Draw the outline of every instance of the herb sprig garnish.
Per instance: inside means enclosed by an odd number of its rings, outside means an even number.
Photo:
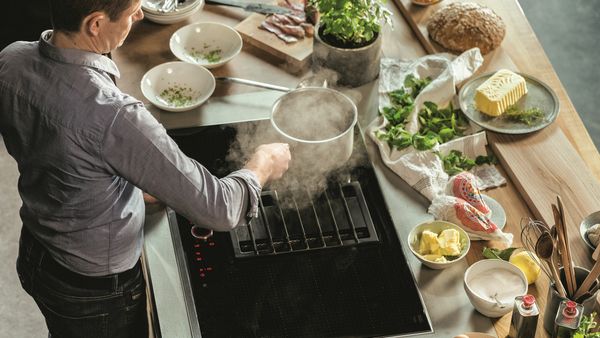
[[[514,105],[509,107],[508,107],[505,113],[506,118],[512,121],[523,123],[529,126],[537,123],[543,119],[545,115],[543,111],[539,107],[534,107],[526,109],[521,109]]]

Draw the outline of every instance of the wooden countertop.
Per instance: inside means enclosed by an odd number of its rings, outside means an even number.
[[[500,48],[485,56],[485,62],[480,72],[496,70],[498,66],[508,64],[547,83],[558,95],[560,102],[560,113],[557,122],[542,131],[529,135],[515,137],[493,134],[489,137],[492,148],[500,156],[503,172],[509,180],[508,185],[486,192],[504,206],[507,216],[507,224],[505,230],[516,235],[515,245],[519,246],[519,225],[522,217],[532,217],[553,224],[549,204],[559,193],[563,198],[567,211],[567,220],[575,263],[590,268],[592,263],[589,252],[577,234],[581,215],[600,209],[600,190],[598,182],[600,175],[600,156],[560,81],[516,0],[498,1],[477,1],[494,9],[504,20],[507,26],[507,34]],[[145,20],[134,27],[124,45],[112,54],[122,74],[117,84],[126,92],[143,100],[139,85],[142,75],[150,68],[161,63],[176,60],[168,48],[170,35],[184,25],[198,21],[216,21],[234,26],[249,15],[238,9],[206,5],[203,10],[186,21],[166,26],[158,25]],[[286,64],[266,53],[251,46],[244,46],[242,53],[224,66],[213,70],[214,76],[234,76],[286,86],[293,87],[311,71],[290,69]],[[391,0],[389,6],[393,13],[393,28],[385,27],[383,45],[385,57],[412,59],[428,54],[426,50]],[[408,0],[402,0],[409,14],[417,24],[422,24],[432,10],[451,1],[447,0],[430,7],[412,6]],[[214,96],[222,96],[255,91],[259,89],[239,85],[218,83]],[[543,311],[549,280],[542,274],[535,284],[530,286],[530,293],[535,295]],[[499,337],[505,337],[510,323],[510,314],[492,321]],[[473,242],[468,258],[470,264],[482,258],[481,249],[491,243]],[[554,154],[551,142],[565,142],[571,151],[566,154]],[[547,337],[540,318],[536,337]],[[165,113],[153,110],[153,114],[160,120]],[[576,175],[577,179],[572,183],[569,175]],[[515,153],[513,149],[522,149],[523,153]],[[573,162],[578,168],[572,169]],[[549,156],[542,156],[547,151]]]

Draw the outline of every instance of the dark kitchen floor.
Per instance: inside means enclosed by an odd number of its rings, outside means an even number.
[[[600,46],[598,38],[600,31],[600,1],[578,0],[565,1],[561,0],[519,0],[523,9],[562,83],[595,144],[596,148],[600,148],[600,113],[598,109],[600,105],[600,87],[597,83],[600,78],[600,63],[598,55],[600,55]]]
[[[600,90],[597,84],[600,74],[598,56],[600,52],[597,36],[600,30],[600,1],[578,0],[567,1],[557,0],[520,0],[522,7],[584,123],[596,146],[600,148],[600,114],[596,111],[600,104]],[[18,209],[21,203],[16,188],[18,175],[16,165],[7,153],[2,140],[0,139],[0,228],[2,234],[0,240],[0,286],[0,337],[47,337],[44,321],[32,300],[20,287],[15,270],[15,261],[17,253],[20,224]],[[0,15],[0,49],[13,39],[36,39],[40,35],[36,30],[45,27],[45,16],[35,9],[38,4],[45,5],[45,1],[39,0],[16,2],[31,14],[28,21],[17,15]],[[29,29],[25,27],[34,27],[34,32]]]

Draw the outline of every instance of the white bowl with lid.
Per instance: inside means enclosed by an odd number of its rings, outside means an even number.
[[[528,288],[527,278],[524,273],[514,265],[506,261],[499,259],[483,259],[470,266],[465,272],[463,282],[465,291],[471,303],[477,311],[487,317],[494,318],[500,317],[512,311],[515,297],[526,295]]]
[[[215,87],[215,79],[211,72],[202,67],[188,63],[178,61],[161,64],[149,70],[143,77],[140,84],[143,95],[154,105],[164,110],[175,112],[180,112],[189,110],[197,107],[206,101],[213,94]]]

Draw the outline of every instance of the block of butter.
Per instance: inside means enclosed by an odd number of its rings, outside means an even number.
[[[476,108],[483,113],[492,116],[498,116],[505,112],[508,107],[516,103],[521,97],[527,93],[527,88],[525,79],[521,76],[509,70],[503,69],[497,72],[476,88],[475,101]]]
[[[428,230],[422,232],[420,241],[419,246],[419,253],[423,255],[431,254],[438,255],[440,254],[440,248],[438,240],[438,234]]]
[[[446,256],[456,256],[460,255],[461,251],[460,235],[458,231],[454,229],[444,229],[438,236],[438,241],[440,249],[440,254]]]

